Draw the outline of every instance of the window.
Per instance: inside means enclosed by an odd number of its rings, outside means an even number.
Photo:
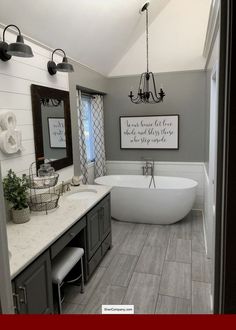
[[[93,135],[92,124],[91,105],[91,97],[82,94],[83,112],[83,118],[84,130],[86,147],[87,159],[88,162],[90,162],[94,161],[94,152]]]

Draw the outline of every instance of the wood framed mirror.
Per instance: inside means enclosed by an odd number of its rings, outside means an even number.
[[[42,163],[42,159],[49,159],[52,166],[57,170],[64,168],[73,164],[72,149],[71,122],[69,96],[69,92],[65,91],[32,84],[31,87],[32,109],[33,117],[34,137],[37,168]]]

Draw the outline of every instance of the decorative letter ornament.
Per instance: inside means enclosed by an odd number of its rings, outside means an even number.
[[[16,129],[16,118],[14,113],[10,111],[0,113],[0,148],[4,153],[9,154],[17,153],[17,152],[22,150],[22,142],[21,144],[22,138],[21,133],[20,131]]]

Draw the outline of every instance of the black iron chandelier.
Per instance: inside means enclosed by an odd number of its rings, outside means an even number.
[[[141,74],[138,90],[138,92],[136,98],[131,90],[129,95],[129,97],[132,102],[136,104],[145,103],[153,104],[157,103],[162,102],[165,95],[165,94],[162,88],[160,88],[159,93],[157,93],[155,80],[154,78],[154,74],[151,72],[149,72],[149,52],[148,35],[149,37],[148,30],[148,10],[149,2],[148,2],[146,3],[145,3],[141,10],[141,12],[147,11],[146,12],[146,47],[147,67],[147,71]]]

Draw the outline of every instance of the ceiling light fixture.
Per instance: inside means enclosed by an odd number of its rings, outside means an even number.
[[[146,2],[142,8],[140,12],[142,13],[142,12],[146,11],[146,45],[147,67],[147,71],[141,74],[138,90],[136,98],[131,90],[129,95],[129,97],[132,102],[136,104],[145,103],[153,104],[157,103],[162,102],[165,95],[165,94],[162,88],[161,87],[158,95],[156,89],[156,85],[153,72],[149,72],[149,46],[148,41],[149,43],[148,36],[149,38],[148,29],[148,10],[149,2]]]
[[[5,27],[3,31],[3,41],[0,42],[0,58],[2,61],[6,61],[10,60],[12,56],[25,57],[34,57],[31,47],[25,44],[24,45],[24,40],[19,28],[15,25],[11,24]],[[19,34],[17,36],[16,42],[14,43],[9,44],[5,42],[5,33],[6,31],[9,27],[13,27],[17,29]]]
[[[52,53],[52,57],[51,61],[48,61],[47,67],[50,75],[55,75],[57,71],[64,72],[72,72],[74,71],[73,66],[69,63],[64,50],[57,48]],[[53,56],[56,51],[59,51],[63,52],[64,55],[63,60],[61,63],[56,64],[53,60]]]

